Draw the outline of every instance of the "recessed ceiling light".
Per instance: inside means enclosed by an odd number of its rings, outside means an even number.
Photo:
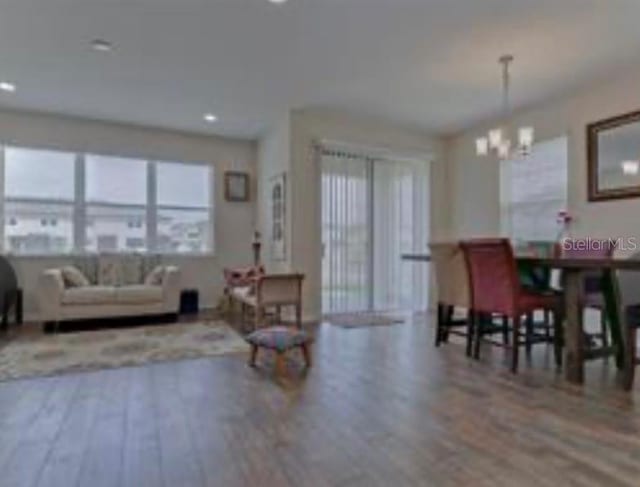
[[[101,52],[108,52],[112,51],[113,47],[113,45],[109,42],[105,40],[101,39],[96,39],[91,42],[91,46],[93,50]]]
[[[270,3],[277,4],[283,4],[287,2],[287,0],[269,0]]]
[[[1,90],[5,92],[12,93],[16,91],[16,87],[14,84],[7,82],[0,82],[0,90]]]
[[[209,123],[213,123],[217,121],[218,119],[219,118],[215,115],[210,113],[208,113],[203,116],[204,120]]]

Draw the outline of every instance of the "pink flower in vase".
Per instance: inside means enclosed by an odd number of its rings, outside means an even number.
[[[566,210],[562,210],[558,212],[556,220],[560,227],[560,231],[559,231],[557,240],[560,241],[568,238],[569,228],[573,220],[572,215]]]
[[[562,210],[558,212],[557,217],[557,223],[558,223],[566,227],[568,227],[571,223],[573,219],[573,218],[570,213],[566,210]]]

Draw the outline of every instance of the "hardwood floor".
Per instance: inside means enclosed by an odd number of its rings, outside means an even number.
[[[437,486],[460,485],[487,486],[636,486],[640,484],[640,406],[638,393],[626,394],[614,383],[614,365],[597,362],[587,367],[587,384],[582,388],[568,385],[554,369],[552,349],[538,348],[531,366],[523,364],[519,376],[512,376],[502,361],[502,350],[486,350],[482,363],[466,359],[461,343],[433,348],[433,327],[419,322],[402,325],[350,330],[324,325],[318,328],[314,367],[307,375],[294,368],[289,379],[275,381],[267,369],[251,369],[240,355],[4,383],[0,384],[0,485],[10,487],[33,486],[127,487],[162,486]]]

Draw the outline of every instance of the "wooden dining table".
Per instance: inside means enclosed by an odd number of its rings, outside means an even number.
[[[541,257],[526,255],[517,255],[516,259],[520,267],[557,269],[562,271],[562,286],[564,291],[565,311],[565,369],[566,379],[573,383],[583,383],[585,360],[614,356],[619,370],[632,365],[626,362],[633,358],[626,356],[623,329],[625,317],[617,287],[616,271],[640,271],[640,260],[613,258],[593,258]],[[583,298],[585,273],[601,273],[601,285],[611,336],[611,346],[597,348],[586,346],[582,304]]]
[[[616,272],[621,270],[640,272],[640,260],[616,258],[585,258],[538,256],[527,254],[516,254],[516,260],[520,268],[538,269],[542,268],[562,270],[562,285],[564,293],[565,311],[565,375],[569,382],[580,384],[584,382],[584,368],[586,360],[615,356],[616,365],[620,370],[634,366],[633,357],[627,356],[623,332],[626,316],[622,307],[617,286]],[[582,305],[584,289],[584,273],[601,273],[601,289],[603,294],[608,325],[611,333],[611,345],[597,348],[588,346],[585,334]],[[402,254],[402,260],[420,262],[430,262],[431,258],[428,254]]]

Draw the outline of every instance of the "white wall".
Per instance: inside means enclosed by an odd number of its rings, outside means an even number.
[[[586,125],[591,122],[640,109],[640,69],[636,68],[610,76],[608,81],[603,81],[542,105],[514,114],[513,126],[530,125],[535,127],[537,140],[543,140],[568,135],[568,208],[576,217],[572,232],[576,236],[611,237],[640,237],[640,198],[633,199],[588,203],[587,195]],[[497,160],[475,157],[474,140],[492,126],[494,122],[490,121],[447,141],[447,157],[451,172],[450,203],[454,209],[452,237],[464,237],[486,235],[496,235],[499,231],[499,172]]]
[[[320,169],[315,159],[314,144],[324,140],[341,142],[384,150],[432,161],[431,188],[432,192],[431,221],[433,239],[447,235],[449,223],[448,209],[443,203],[443,193],[447,176],[443,161],[441,141],[424,133],[395,126],[373,120],[348,117],[340,114],[314,111],[293,111],[291,115],[291,141],[290,192],[291,244],[291,269],[305,273],[304,302],[305,319],[319,319],[321,308],[321,219]]]
[[[286,220],[287,225],[286,234],[286,244],[287,252],[284,260],[272,260],[272,250],[270,246],[271,233],[270,222],[271,202],[270,187],[272,178],[283,173],[287,173],[287,194],[290,194],[291,181],[288,175],[290,167],[290,146],[291,142],[290,131],[290,121],[289,112],[274,122],[267,132],[260,140],[258,144],[257,184],[258,192],[257,227],[261,233],[263,245],[262,250],[262,260],[268,272],[285,273],[291,270],[290,250],[291,246],[291,220],[290,216],[291,198],[287,200],[288,206],[285,210],[288,214]]]
[[[256,222],[255,205],[256,146],[253,142],[210,136],[196,135],[59,116],[18,112],[0,111],[0,143],[43,148],[70,150],[103,154],[151,158],[160,160],[210,162],[215,168],[216,182],[214,190],[215,200],[215,241],[216,251],[214,256],[182,257],[167,257],[164,261],[177,263],[182,269],[182,286],[199,288],[201,306],[210,307],[216,305],[223,289],[222,268],[226,266],[243,265],[252,262],[251,241]],[[53,258],[31,258],[13,257],[20,281],[26,292],[25,309],[28,317],[37,318],[37,307],[33,293],[37,278],[42,269],[65,263],[67,259]],[[224,173],[227,169],[250,172],[253,193],[250,203],[231,203],[224,201]]]

